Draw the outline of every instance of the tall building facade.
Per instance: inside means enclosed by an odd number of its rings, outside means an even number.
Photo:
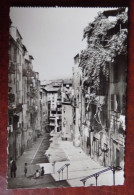
[[[123,168],[124,161],[125,133],[126,125],[125,127],[126,93],[126,82],[127,60],[127,26],[128,18],[126,9],[122,8],[114,10],[109,10],[98,14],[98,17],[84,29],[84,38],[87,38],[87,48],[74,58],[73,79],[73,90],[74,92],[72,106],[73,104],[73,122],[74,144],[82,147],[86,154],[90,156],[104,166],[110,165]]]
[[[62,110],[62,106],[61,102],[62,98],[61,93],[61,85],[62,85],[61,81],[54,81],[44,87],[45,92],[46,90],[47,96],[48,113],[48,129],[50,133],[52,131],[56,133],[61,131]]]
[[[73,132],[72,121],[73,121],[72,114],[72,79],[66,79],[64,80],[63,81],[61,90],[62,98],[62,125],[61,138],[64,140],[69,140],[71,141],[73,136]]]
[[[40,87],[39,74],[33,70],[32,62],[33,58],[30,54],[29,56],[26,46],[22,43],[22,38],[17,28],[11,25],[10,28],[9,57],[8,80],[8,146],[9,158],[11,157],[15,159],[22,155],[26,148],[31,146],[33,141],[36,140],[38,132],[41,130],[40,123]]]

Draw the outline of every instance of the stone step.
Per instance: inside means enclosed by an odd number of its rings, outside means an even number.
[[[67,178],[67,170],[64,170],[63,175],[63,179],[65,179],[69,180],[75,179],[79,180],[85,177],[95,173],[103,169],[96,169],[92,170],[94,169],[90,170],[92,169],[86,169],[88,170],[80,169],[82,170],[78,169],[80,170],[76,170],[72,171],[74,170],[69,170],[68,173],[68,179]],[[54,181],[59,181],[59,173],[56,172],[55,174],[52,174],[52,177],[56,180]],[[62,180],[62,171],[60,174],[60,180]]]
[[[100,174],[97,180],[97,186],[104,186],[104,185],[108,186],[112,186],[113,184],[113,175],[112,171],[110,171]],[[124,174],[122,170],[121,171],[117,171],[115,174],[115,185],[123,185],[124,183],[124,179],[123,174]],[[83,182],[79,181],[82,179],[80,178],[75,178],[73,179],[68,179],[67,182],[68,182],[70,186],[75,187],[83,186]],[[95,177],[91,177],[93,178],[90,178],[86,181],[85,186],[85,187],[92,186],[96,186],[96,181]]]
[[[64,165],[69,163],[70,165],[68,167],[68,171],[70,172],[85,171],[89,171],[93,170],[98,171],[103,169],[105,168],[101,166],[96,163],[91,161],[92,160],[87,159],[89,160],[82,159],[84,160],[74,161],[68,161],[56,162],[55,165],[55,172],[56,174],[58,170]],[[41,167],[43,166],[45,170],[45,173],[52,173],[52,175],[54,171],[53,167],[53,163],[40,163],[36,165],[39,165]],[[66,172],[67,168],[65,166],[64,172]]]
[[[71,161],[56,162],[55,167],[55,173],[52,171],[54,171],[53,168],[52,163],[43,163],[37,165],[40,166],[44,166],[45,170],[45,174],[50,174],[56,182],[59,182],[59,174],[57,171],[62,166],[66,163],[70,163],[70,165],[68,168],[68,179],[67,176],[67,170],[65,167],[63,174],[63,179],[62,176],[62,171],[60,174],[60,181],[65,180],[67,180],[68,184],[73,187],[78,186],[83,186],[83,184],[80,180],[84,178],[85,177],[98,172],[104,169],[105,168],[99,165],[95,162],[93,160],[89,159],[89,160]],[[113,175],[112,171],[107,171],[109,172],[102,173],[98,178],[98,185],[113,185]],[[115,175],[116,175],[115,181],[116,179],[116,185],[120,184],[120,185],[124,183],[123,171],[121,170],[122,171],[117,171]],[[89,179],[88,179],[85,186],[87,186],[96,185],[96,181],[94,177],[93,177]]]

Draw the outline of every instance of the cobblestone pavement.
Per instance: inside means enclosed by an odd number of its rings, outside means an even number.
[[[62,181],[56,182],[50,174],[45,174],[44,177],[38,179],[28,178],[24,176],[24,163],[26,162],[28,165],[28,169],[27,176],[32,175],[34,172],[35,174],[36,169],[40,169],[40,166],[35,163],[47,163],[48,161],[47,157],[45,155],[45,151],[48,149],[49,145],[49,140],[50,136],[49,133],[45,133],[44,135],[37,139],[38,140],[34,143],[33,144],[31,148],[26,150],[20,158],[16,161],[17,167],[16,178],[10,178],[9,173],[8,174],[8,189],[23,188],[33,188],[52,187],[66,187],[70,185],[65,181]]]

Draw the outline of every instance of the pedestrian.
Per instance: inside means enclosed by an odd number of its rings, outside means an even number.
[[[41,171],[40,175],[43,176],[44,176],[45,173],[44,168],[43,166],[41,169]]]
[[[12,159],[12,156],[10,159],[10,170],[11,178],[14,177],[15,179],[16,175],[16,172],[17,168],[15,160]]]
[[[26,178],[27,172],[27,163],[25,163],[24,166],[24,172]]]
[[[34,175],[34,179],[36,179],[40,177],[40,173],[38,169],[37,169]]]

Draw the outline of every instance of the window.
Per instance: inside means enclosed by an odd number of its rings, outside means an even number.
[[[17,50],[18,49],[14,48],[13,59],[14,62],[18,61],[17,60]]]
[[[126,109],[126,96],[124,95],[122,95],[122,114],[125,115]]]
[[[117,112],[121,112],[121,107],[120,100],[120,96],[118,95],[116,95],[117,107]]]
[[[52,100],[54,103],[54,99],[55,99],[53,95]]]
[[[64,106],[63,109],[64,114],[66,110]]]
[[[119,70],[119,66],[118,62],[119,64],[119,59],[116,59],[113,65],[113,82],[118,82],[119,80],[119,76],[120,74]]]
[[[119,94],[115,95],[116,94],[111,94],[111,111],[121,112],[121,108],[120,99],[120,95]]]
[[[40,91],[40,97],[42,100],[42,93]]]
[[[13,124],[12,123],[12,119],[13,118],[9,117],[9,125]]]
[[[21,54],[19,58],[20,58],[19,61],[21,65]]]

